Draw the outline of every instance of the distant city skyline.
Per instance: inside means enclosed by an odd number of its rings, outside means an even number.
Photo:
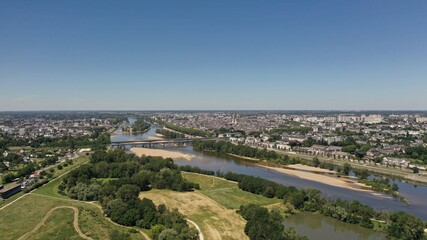
[[[126,1],[0,1],[0,111],[37,110],[343,110],[427,110],[427,1],[421,1],[232,1]]]

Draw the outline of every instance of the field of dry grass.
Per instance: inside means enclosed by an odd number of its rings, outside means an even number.
[[[139,197],[152,199],[157,204],[164,204],[169,208],[176,208],[189,219],[197,223],[201,229],[205,238],[214,240],[217,239],[248,239],[244,232],[245,221],[241,217],[235,210],[228,209],[220,205],[208,197],[198,192],[175,192],[168,190],[152,190],[150,191],[141,193]]]

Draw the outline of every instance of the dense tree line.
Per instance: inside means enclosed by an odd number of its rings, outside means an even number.
[[[167,128],[177,131],[181,133],[195,136],[206,137],[211,137],[212,135],[212,133],[210,132],[198,129],[190,128],[183,127],[179,126],[163,121],[159,121],[159,123]]]
[[[242,130],[237,130],[232,127],[228,128],[227,128],[222,127],[218,129],[214,132],[217,134],[232,133],[239,133],[243,136],[246,136],[246,132]]]
[[[157,128],[156,133],[161,134],[166,138],[185,138],[185,134],[172,131],[171,131],[164,129],[158,129]]]
[[[311,127],[304,127],[294,126],[296,127],[290,126],[279,126],[281,127],[271,129],[269,132],[269,134],[274,134],[291,133],[308,133],[313,130],[312,129]]]
[[[292,230],[286,230],[282,222],[282,216],[278,212],[274,211],[270,211],[266,208],[253,204],[248,205],[240,207],[239,211],[238,211],[247,222],[244,230],[246,234],[252,240],[263,240],[267,239],[272,240],[303,240],[309,238],[299,236]]]
[[[198,151],[212,151],[218,153],[223,153],[227,154],[228,153],[246,157],[254,158],[282,164],[298,163],[301,161],[298,159],[290,158],[286,155],[281,155],[276,152],[271,150],[261,149],[256,148],[244,145],[237,145],[230,143],[232,142],[222,140],[218,141],[199,141],[195,140],[193,143],[193,148]]]
[[[142,132],[146,131],[150,128],[151,124],[146,121],[146,118],[142,117],[141,118],[137,118],[139,119],[133,123],[132,127],[132,131],[135,132]]]
[[[418,146],[416,147],[409,147],[405,148],[405,151],[404,156],[410,158],[420,160],[425,164],[427,164],[427,147]]]
[[[47,137],[38,137],[29,139],[19,138],[12,135],[5,135],[3,139],[1,144],[5,148],[13,146],[29,146],[33,148],[48,147],[53,147],[68,148],[72,149],[88,147],[94,149],[105,149],[106,145],[110,143],[110,135],[107,133],[101,131],[104,131],[100,128],[95,128],[97,129],[92,135],[88,136],[80,136],[76,137],[72,136],[65,136],[57,138]]]
[[[102,200],[99,195],[102,190],[100,188],[102,184],[95,180],[101,178],[114,179],[105,184],[113,187],[118,188],[124,184],[132,184],[137,186],[143,191],[151,188],[164,189],[169,189],[177,191],[190,191],[199,186],[183,179],[178,168],[171,159],[165,159],[157,157],[144,156],[140,158],[131,154],[126,154],[122,149],[110,150],[109,152],[101,151],[95,152],[91,157],[91,165],[84,165],[79,168],[72,171],[66,176],[60,186],[61,190],[66,193],[72,198],[83,200]]]
[[[309,137],[309,138],[303,141],[301,145],[304,147],[310,147],[316,144],[321,145],[325,145],[325,146],[329,145],[326,141],[322,139],[323,140],[316,140],[311,137]]]
[[[111,218],[111,220],[122,225],[129,226],[137,226],[141,228],[149,229],[153,229],[153,239],[168,239],[187,240],[198,239],[197,232],[195,229],[190,229],[183,216],[176,210],[168,210],[164,204],[157,206],[149,199],[145,198],[141,200],[138,198],[140,190],[136,185],[126,184],[120,187],[117,192],[107,204],[104,210],[105,214]]]
[[[180,171],[190,172],[202,174],[207,175],[211,175],[209,176],[215,175],[215,172],[213,171],[201,169],[199,167],[195,166],[186,165],[184,166],[180,166],[178,167]]]
[[[183,179],[178,168],[171,159],[165,159],[158,157],[150,157],[148,156],[138,157],[132,154],[127,154],[121,149],[107,151],[97,151],[91,156],[90,163],[82,166],[72,171],[65,177],[59,187],[60,191],[72,198],[85,201],[99,201],[104,209],[106,215],[110,217],[113,221],[126,226],[136,226],[148,229],[153,229],[154,239],[197,239],[197,231],[190,230],[183,216],[175,210],[169,210],[163,205],[155,206],[151,200],[147,199],[140,200],[138,197],[140,191],[145,191],[151,188],[164,189],[169,189],[177,191],[191,191],[199,185],[187,181]]]

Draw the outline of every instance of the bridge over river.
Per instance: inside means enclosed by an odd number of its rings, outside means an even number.
[[[183,146],[190,145],[195,141],[193,140],[205,141],[218,140],[221,138],[176,138],[174,139],[163,139],[141,140],[136,140],[118,141],[114,141],[110,144],[112,148],[117,148],[136,147],[153,148],[161,146],[161,147],[178,146]]]

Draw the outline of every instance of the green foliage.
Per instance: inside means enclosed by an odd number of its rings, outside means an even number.
[[[416,159],[423,161],[424,164],[427,164],[427,147],[418,146],[416,147],[407,147],[405,150],[405,154],[404,156],[409,158]]]
[[[263,133],[259,131],[252,131],[250,132],[249,132],[248,136],[259,137],[261,137],[259,136]]]
[[[413,173],[417,174],[418,172],[419,174],[419,169],[416,167],[413,168]]]
[[[123,201],[124,202],[134,201],[136,198],[137,200],[140,190],[138,186],[129,184],[125,184],[118,189],[117,193],[117,197]]]
[[[180,133],[176,132],[163,129],[158,129],[157,128],[156,133],[161,134],[166,138],[185,138],[185,134]]]
[[[110,233],[109,238],[110,236],[110,240],[129,240],[131,239],[129,234],[121,232],[117,230],[114,230]]]
[[[270,134],[274,134],[291,133],[304,133],[302,134],[308,133],[313,130],[312,129],[311,127],[290,127],[282,126],[284,127],[275,128],[269,131]]]
[[[123,150],[113,150],[108,152],[102,151],[95,152],[91,157],[91,165],[84,165],[72,171],[66,177],[58,188],[72,198],[82,200],[99,200],[102,204],[106,200],[113,198],[123,185],[131,185],[137,187],[138,191],[134,188],[135,192],[150,190],[150,187],[161,189],[169,189],[177,191],[190,191],[199,186],[183,179],[178,168],[171,159],[165,159],[158,157],[154,157],[144,156],[140,158],[130,154],[126,154]],[[112,180],[105,183],[98,181],[94,182],[94,179],[111,178]],[[129,186],[127,186],[124,190],[129,190]],[[127,203],[126,198],[121,199]]]
[[[10,183],[16,178],[15,174],[11,173],[8,173],[2,176],[2,183],[5,184]]]
[[[344,163],[342,170],[342,172],[344,175],[348,175],[350,173],[351,169],[352,169],[350,164],[348,163]]]
[[[361,180],[367,179],[369,175],[370,175],[369,170],[365,169],[359,170],[355,169],[353,170],[355,173],[356,177],[357,177]]]
[[[70,149],[81,148],[105,149],[107,144],[110,144],[110,134],[106,133],[104,128],[92,128],[93,134],[89,136],[80,136],[76,137],[72,136],[65,136],[57,138],[47,137],[40,137],[28,139],[22,138],[15,138],[9,135],[6,141],[7,141],[5,145],[9,147],[12,146],[29,146],[33,148],[47,147],[64,148],[72,148]]]
[[[282,223],[282,217],[278,213],[273,211],[269,212],[267,208],[261,207],[257,205],[251,204],[249,205],[240,207],[239,211],[238,211],[247,222],[245,228],[245,232],[251,240],[263,240],[267,239],[272,240],[282,240],[305,239],[293,232],[293,234],[288,234],[288,231],[285,231],[284,225]]]
[[[202,130],[190,128],[181,127],[167,122],[161,121],[159,123],[167,128],[174,130],[181,133],[196,136],[207,137],[211,137],[213,134],[210,132]]]
[[[313,166],[315,167],[319,167],[320,166],[320,162],[318,158],[316,157],[314,157],[313,160]]]
[[[262,195],[269,198],[278,197],[276,198],[282,199],[286,195],[292,192],[296,192],[296,188],[291,186],[291,187],[284,186],[280,184],[264,179],[257,177],[245,175],[238,175],[229,173],[223,176],[229,180],[237,179],[238,183],[238,187],[244,191],[250,192],[256,194]]]
[[[254,158],[268,161],[273,162],[285,164],[295,163],[299,163],[299,160],[293,158],[289,158],[286,154],[285,156],[281,155],[274,151],[270,150],[263,149],[259,149],[244,145],[237,145],[230,143],[232,142],[222,140],[218,141],[199,141],[195,140],[193,144],[193,149],[200,151],[213,151],[217,153],[229,153],[241,156],[246,157]]]
[[[413,225],[420,224],[421,228],[424,224],[422,221],[412,216],[410,220],[407,224],[403,221],[397,221],[401,218],[392,218],[381,212],[377,212],[372,208],[357,201],[348,201],[339,199],[335,200],[325,199],[321,192],[315,189],[298,189],[292,186],[284,186],[268,180],[257,177],[227,172],[229,173],[216,175],[229,180],[238,182],[238,187],[244,191],[269,197],[275,197],[284,200],[286,208],[292,213],[295,209],[304,211],[317,212],[325,216],[329,216],[344,222],[353,224],[357,224],[363,227],[372,229],[374,226],[373,221],[398,222],[405,231],[413,230],[418,234],[418,229],[414,230]],[[253,233],[253,239],[262,239],[263,235],[262,230],[259,236],[250,229],[265,227],[262,223],[256,224],[254,223],[249,225],[245,231],[248,235]],[[255,214],[255,206],[251,206],[246,209],[241,209],[242,216],[247,220]],[[398,184],[390,184],[388,178],[384,179],[377,179],[376,181],[382,184],[388,184],[389,191],[398,191]],[[390,231],[394,234],[400,230],[395,230],[398,226],[393,226]],[[285,232],[285,236],[292,236],[292,230]],[[362,174],[368,176],[369,173],[362,171],[355,174]],[[339,172],[344,168],[340,167]],[[410,236],[415,236],[412,232]],[[288,240],[293,238],[284,238]],[[421,238],[412,238],[416,240]],[[263,214],[258,213],[258,216]]]
[[[394,197],[398,197],[400,196],[397,192],[399,189],[397,184],[395,183],[391,184],[390,180],[386,177],[376,177],[372,179],[361,179],[360,182],[364,183],[364,184],[372,187],[375,191],[384,192],[390,194]]]
[[[108,152],[100,151],[95,152],[92,156],[90,165],[84,165],[72,171],[62,179],[64,180],[59,187],[59,191],[66,192],[69,197],[85,201],[92,201],[99,200],[104,209],[105,214],[110,217],[112,221],[127,226],[137,226],[143,228],[149,229],[154,226],[161,225],[165,227],[158,235],[156,239],[161,239],[161,236],[165,236],[173,229],[175,239],[197,239],[197,231],[190,230],[183,216],[175,210],[170,211],[163,205],[156,206],[151,200],[147,199],[140,200],[138,196],[141,190],[147,190],[151,187],[156,188],[165,188],[180,191],[189,191],[199,186],[183,179],[178,168],[171,159],[165,159],[157,157],[142,157],[140,158],[130,154],[126,154],[123,150],[112,150]],[[110,181],[100,181],[99,178],[110,178]],[[114,236],[120,239],[127,237],[123,235]]]
[[[135,132],[143,132],[149,129],[151,125],[148,123],[147,123],[145,118],[139,118],[132,126],[132,130]]]
[[[403,212],[396,212],[391,214],[389,218],[391,222],[387,230],[388,237],[391,239],[408,240],[416,240],[424,238],[424,224],[421,220],[414,217]]]
[[[358,146],[356,145],[350,145],[342,147],[342,151],[345,152],[351,153],[354,154],[358,148]]]

